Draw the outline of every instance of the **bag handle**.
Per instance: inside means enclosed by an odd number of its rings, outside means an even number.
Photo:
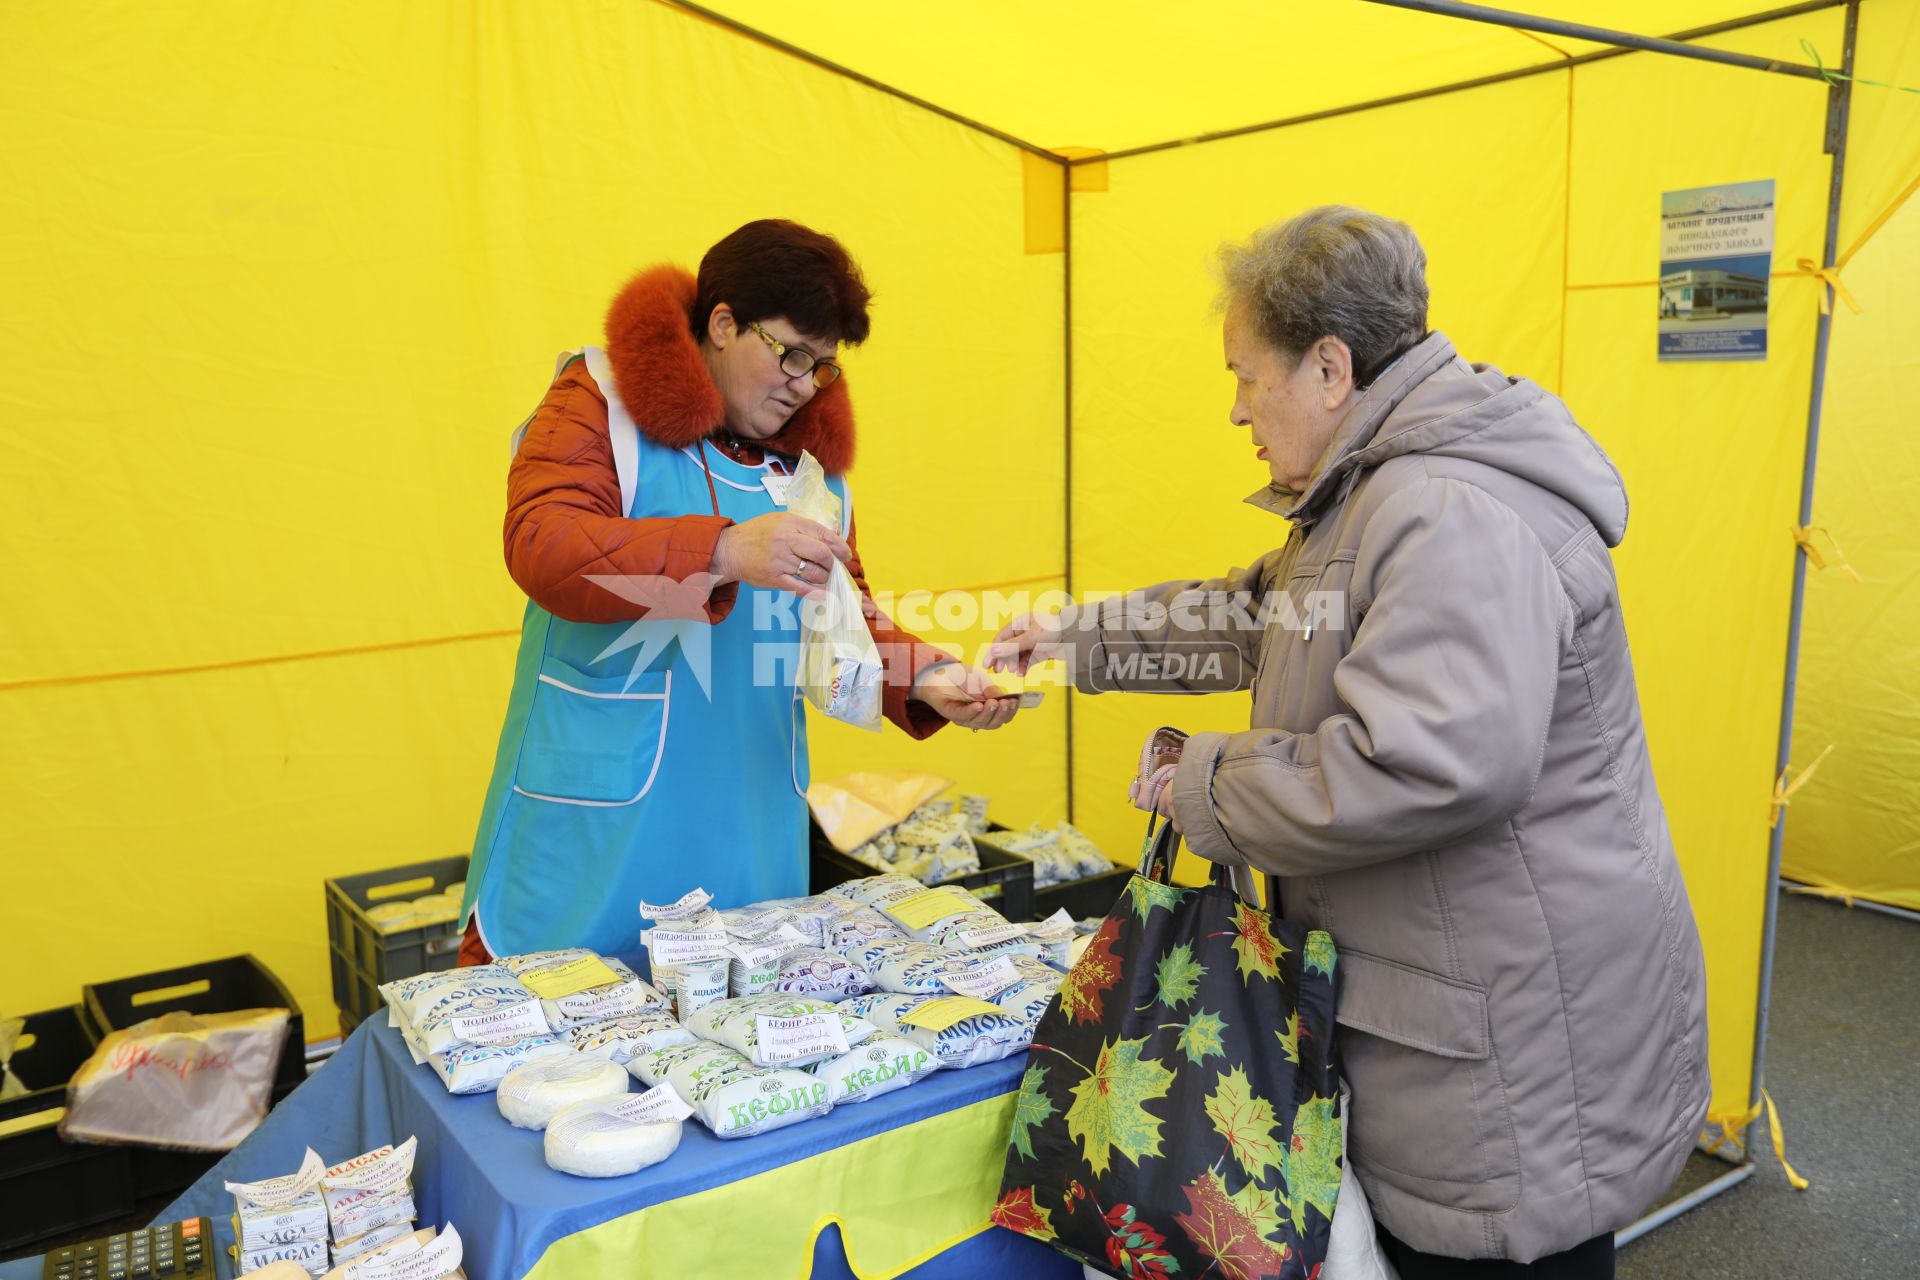
[[[1170,820],[1162,824],[1159,813],[1150,813],[1138,873],[1145,878],[1161,883],[1171,883],[1172,866],[1182,840]],[[1248,867],[1209,863],[1212,883],[1228,888],[1249,903],[1258,903],[1254,872]]]

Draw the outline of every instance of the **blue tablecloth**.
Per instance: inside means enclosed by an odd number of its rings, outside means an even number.
[[[415,1196],[421,1225],[455,1224],[465,1243],[469,1280],[509,1280],[524,1275],[556,1239],[647,1207],[737,1180],[1018,1088],[1025,1056],[964,1071],[941,1071],[910,1088],[772,1133],[725,1143],[691,1120],[676,1153],[661,1165],[618,1179],[583,1179],[555,1172],[545,1165],[542,1134],[513,1129],[500,1117],[493,1094],[452,1097],[432,1070],[413,1063],[398,1034],[378,1017],[362,1025],[321,1069],[277,1107],[254,1133],[162,1213],[160,1222],[205,1215],[214,1220],[221,1276],[228,1276],[232,1201],[222,1182],[263,1178],[295,1170],[309,1145],[331,1162],[416,1134]],[[1080,1268],[1044,1246],[995,1226],[904,1273],[916,1280],[996,1275],[1051,1280],[1080,1280]],[[838,1230],[830,1226],[815,1241],[812,1275],[818,1280],[854,1280]],[[39,1280],[40,1261],[0,1264],[0,1280]],[[796,1274],[799,1266],[770,1261],[769,1274]],[[842,1207],[822,1202],[822,1216]]]

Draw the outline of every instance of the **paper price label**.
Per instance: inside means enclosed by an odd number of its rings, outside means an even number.
[[[990,947],[1025,936],[1029,931],[1029,926],[1016,923],[962,931],[957,937],[963,945],[974,948]]]
[[[1043,921],[1030,927],[1029,934],[1037,940],[1049,942],[1069,941],[1076,933],[1074,918],[1064,909],[1060,909]]]
[[[1005,1011],[995,1005],[976,998],[955,996],[934,998],[915,1008],[898,1019],[899,1024],[918,1027],[936,1032],[944,1030],[968,1018],[984,1014],[1006,1016]]]
[[[703,889],[697,887],[672,904],[664,906],[657,906],[644,902],[638,903],[638,913],[645,918],[655,920],[686,920],[704,913],[706,907],[712,900],[712,895]]]
[[[394,1189],[406,1183],[411,1176],[417,1149],[417,1137],[411,1135],[406,1141],[391,1150],[383,1151],[357,1166],[327,1178],[328,1189],[353,1189],[380,1192]]]
[[[807,944],[807,939],[789,926],[783,926],[781,932],[764,941],[735,943],[730,948],[731,954],[749,969],[757,969],[770,964],[799,947]]]
[[[414,1253],[399,1256],[387,1255],[362,1265],[356,1280],[441,1280],[459,1268],[463,1260],[463,1246],[457,1230],[449,1223],[433,1241]]]
[[[625,1120],[645,1123],[682,1121],[694,1114],[693,1109],[684,1102],[670,1083],[664,1082],[617,1105],[613,1110]]]
[[[948,888],[925,891],[889,905],[882,906],[881,910],[909,931],[923,929],[943,918],[968,911],[981,910],[981,902],[964,892]]]
[[[724,928],[689,931],[671,931],[657,927],[648,933],[646,942],[654,967],[674,967],[731,958],[730,939]]]
[[[549,1028],[538,1001],[524,1001],[506,1008],[452,1017],[448,1021],[448,1027],[459,1039],[475,1044],[495,1043],[548,1032]]]
[[[590,956],[528,972],[521,977],[521,983],[542,999],[558,999],[597,987],[606,986],[622,981],[619,975],[598,956]]]
[[[328,1171],[323,1159],[309,1147],[299,1169],[294,1173],[251,1183],[225,1182],[225,1189],[247,1204],[262,1208],[283,1208],[315,1189]]]
[[[756,1058],[761,1065],[771,1066],[797,1060],[847,1052],[849,1048],[838,1013],[817,1013],[785,1017],[761,1014],[756,1016]]]
[[[741,923],[729,927],[729,932],[735,936],[749,939],[758,938],[774,932],[784,924],[788,924],[785,913],[776,909],[770,909],[754,916]]]
[[[991,961],[960,972],[940,975],[939,980],[958,995],[985,1001],[1015,985],[1021,978],[1010,957],[1003,956]]]
[[[367,1267],[383,1264],[390,1264],[398,1260],[420,1252],[423,1246],[420,1231],[399,1239],[384,1248],[379,1257],[354,1260],[343,1264],[341,1268],[342,1280],[362,1280]]]

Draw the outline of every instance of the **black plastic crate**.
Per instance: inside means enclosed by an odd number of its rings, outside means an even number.
[[[272,972],[252,955],[240,955],[102,983],[87,984],[82,990],[87,1017],[97,1038],[171,1011],[205,1014],[260,1008],[286,1008],[289,1013],[288,1032],[274,1079],[276,1097],[305,1080],[305,1038],[302,1011],[286,988]]]
[[[1011,921],[1025,921],[1034,917],[1033,864],[975,838],[982,866],[980,871],[937,882],[937,886],[959,886],[975,894]],[[811,828],[811,890],[816,894],[850,879],[870,876],[883,873],[834,847],[816,823]]]
[[[12,1068],[29,1093],[0,1102],[0,1206],[0,1251],[9,1251],[131,1214],[136,1200],[130,1154],[125,1148],[70,1144],[60,1140],[57,1125],[71,1075],[91,1056],[98,1043],[80,1005],[26,1015],[22,1042],[13,1055]]]
[[[1075,919],[1103,917],[1108,914],[1134,872],[1134,867],[1117,865],[1112,870],[1050,886],[1033,888],[1033,919],[1042,919],[1064,909]],[[1019,860],[1031,868],[1032,862],[1022,855],[1008,851],[994,840],[994,836],[1009,831],[1004,827],[995,825],[987,835],[974,837],[984,861],[989,849],[998,855]]]
[[[325,881],[325,896],[334,999],[340,1011],[343,1035],[384,1007],[378,988],[385,983],[427,972],[450,969],[455,965],[462,934],[457,920],[417,928],[383,933],[367,913],[371,906],[438,893],[466,878],[470,858],[460,855]]]

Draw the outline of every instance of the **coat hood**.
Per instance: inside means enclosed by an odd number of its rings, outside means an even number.
[[[675,449],[691,445],[721,429],[725,416],[725,404],[708,371],[689,318],[696,291],[695,276],[678,266],[662,265],[641,271],[616,294],[606,318],[606,351],[615,376],[616,390],[641,432],[654,441]],[[856,436],[845,376],[813,395],[764,446],[789,457],[810,451],[829,474],[841,474],[853,466]]]
[[[1249,503],[1309,526],[1349,491],[1361,474],[1393,457],[1414,453],[1460,458],[1505,471],[1559,496],[1582,512],[1612,547],[1624,538],[1628,509],[1624,483],[1605,452],[1573,419],[1560,398],[1525,378],[1509,378],[1492,366],[1465,362],[1444,335],[1435,331],[1399,358],[1350,408],[1316,467],[1305,491],[1297,493],[1274,484],[1247,498]]]

